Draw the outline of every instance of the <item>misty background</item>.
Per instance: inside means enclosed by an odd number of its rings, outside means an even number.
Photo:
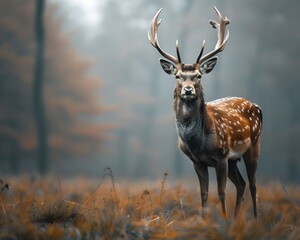
[[[217,42],[217,31],[208,24],[209,20],[217,17],[213,9],[214,5],[232,21],[228,26],[230,37],[225,49],[219,56],[219,61],[213,72],[203,78],[203,84],[206,101],[228,96],[238,96],[246,98],[261,106],[264,118],[262,143],[257,178],[264,181],[274,180],[295,183],[299,182],[300,131],[299,90],[300,46],[299,1],[260,0],[246,1],[220,0],[211,1],[181,0],[166,1],[126,0],[46,0],[43,13],[44,47],[43,61],[37,61],[38,46],[36,25],[39,0],[0,0],[0,174],[51,173],[68,176],[100,176],[105,168],[109,166],[118,178],[143,178],[156,179],[166,172],[176,178],[195,176],[192,164],[177,148],[177,137],[172,108],[173,90],[176,80],[163,72],[158,62],[159,54],[149,43],[147,33],[152,18],[159,8],[164,7],[160,16],[163,20],[159,30],[160,45],[167,52],[175,55],[175,40],[178,39],[183,62],[190,63],[196,61],[203,39],[207,40],[205,52],[211,51]],[[43,63],[41,96],[44,101],[43,110],[45,118],[45,150],[39,155],[38,125],[35,119],[35,102],[34,98],[36,74],[40,69],[38,62]],[[243,169],[243,162],[238,165]]]

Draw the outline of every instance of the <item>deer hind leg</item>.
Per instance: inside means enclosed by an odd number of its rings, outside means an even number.
[[[243,156],[246,168],[249,181],[249,187],[251,194],[253,204],[254,216],[256,219],[257,217],[257,210],[256,191],[256,174],[257,166],[260,150],[260,142],[259,140],[248,150],[247,150]]]
[[[241,203],[243,199],[246,183],[241,175],[237,166],[237,160],[229,160],[228,163],[228,176],[229,178],[235,186],[236,188],[237,193],[236,200],[234,215],[234,216],[236,219],[238,215],[240,210]]]
[[[202,208],[202,217],[203,219],[206,217],[207,209],[208,191],[209,183],[208,171],[208,167],[205,165],[201,163],[194,163],[194,167],[198,177],[200,185],[201,196]]]
[[[226,217],[227,213],[226,208],[226,183],[228,172],[228,165],[227,161],[224,160],[216,166],[216,172],[218,188],[218,195],[221,203],[222,209],[222,211],[225,217]]]

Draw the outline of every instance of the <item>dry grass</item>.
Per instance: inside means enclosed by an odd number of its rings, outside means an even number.
[[[252,207],[249,194],[246,194],[239,219],[233,220],[232,216],[235,197],[233,189],[228,190],[227,205],[231,215],[226,220],[222,217],[216,192],[211,188],[209,197],[209,216],[206,220],[202,220],[199,213],[200,197],[198,188],[192,188],[188,182],[172,185],[168,181],[167,175],[162,176],[162,180],[156,183],[123,183],[115,182],[111,170],[106,169],[104,178],[96,185],[95,181],[85,179],[63,180],[52,178],[43,179],[23,177],[3,179],[0,186],[0,239],[252,239],[300,239],[300,195],[299,188],[294,187],[284,188],[278,184],[263,186],[258,186],[259,192],[259,220],[253,220],[252,213]]]

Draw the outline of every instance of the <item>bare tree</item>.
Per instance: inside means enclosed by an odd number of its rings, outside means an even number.
[[[36,48],[35,59],[34,73],[33,92],[33,100],[35,117],[37,129],[37,167],[39,172],[43,174],[47,172],[48,166],[48,161],[47,157],[48,153],[47,132],[46,120],[44,102],[43,94],[44,66],[44,50],[45,46],[44,35],[44,16],[45,0],[36,0],[35,25]]]

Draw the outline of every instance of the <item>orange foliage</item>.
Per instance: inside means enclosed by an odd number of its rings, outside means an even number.
[[[234,220],[232,214],[225,220],[222,215],[217,194],[212,194],[209,200],[209,216],[204,221],[200,215],[200,196],[199,191],[194,189],[189,182],[184,181],[179,184],[168,184],[168,178],[160,182],[116,182],[110,169],[107,169],[100,183],[90,179],[59,180],[51,178],[46,179],[28,178],[17,178],[9,179],[9,189],[5,188],[0,194],[0,238],[21,238],[25,236],[30,239],[60,239],[64,238],[77,239],[135,239],[274,239],[299,239],[300,229],[300,202],[299,188],[291,187],[283,188],[279,185],[259,186],[259,215],[257,220],[253,219],[252,207],[250,197],[246,195],[239,218]],[[229,192],[227,199],[229,208],[233,212],[235,197],[234,192]],[[0,190],[7,183],[1,182]],[[190,189],[184,188],[188,184]]]
[[[45,75],[44,93],[50,150],[51,157],[61,158],[79,154],[96,155],[101,148],[101,144],[106,140],[106,126],[99,123],[97,119],[108,110],[101,102],[99,93],[103,85],[100,78],[88,74],[93,62],[81,56],[72,45],[70,37],[61,31],[61,18],[56,16],[55,7],[48,2],[45,14],[45,30],[46,34],[45,45]],[[32,154],[36,147],[36,127],[33,119],[32,86],[35,47],[34,32],[34,20],[35,2],[27,0],[21,3],[17,0],[5,0],[0,2],[0,98],[0,142],[8,138],[18,142],[24,152]],[[2,151],[0,144],[0,156]]]

